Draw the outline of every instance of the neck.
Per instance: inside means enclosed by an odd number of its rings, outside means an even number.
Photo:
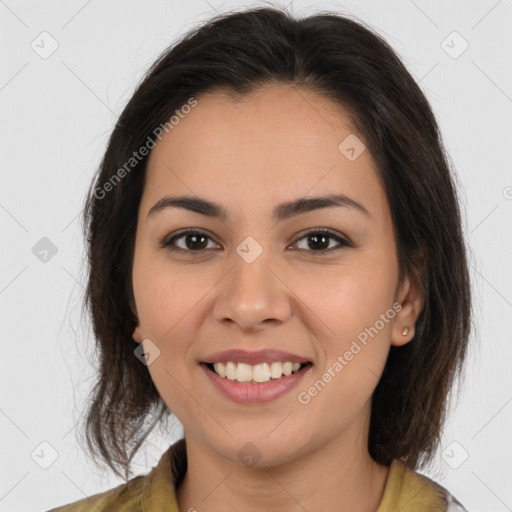
[[[177,492],[179,511],[198,510],[202,512],[241,510],[247,512],[265,511],[317,512],[334,509],[340,512],[376,512],[383,497],[389,468],[375,462],[370,456],[366,447],[366,436],[355,433],[355,436],[344,436],[332,440],[315,450],[284,464],[268,467],[249,467],[221,456],[193,436],[186,436],[188,468],[183,481]]]

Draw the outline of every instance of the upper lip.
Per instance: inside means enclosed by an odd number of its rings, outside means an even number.
[[[271,349],[255,351],[248,351],[240,349],[225,350],[227,351],[216,352],[206,357],[203,362],[208,363],[226,362],[231,361],[237,363],[243,363],[251,365],[256,365],[261,363],[284,362],[294,362],[305,363],[310,362],[308,359],[292,353]]]

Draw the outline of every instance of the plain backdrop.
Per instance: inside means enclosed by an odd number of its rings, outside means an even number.
[[[122,484],[107,471],[93,466],[77,442],[77,420],[94,379],[92,340],[87,321],[80,321],[84,251],[79,218],[85,192],[106,147],[107,137],[140,78],[160,52],[185,32],[218,13],[262,3],[212,0],[126,1],[73,0],[47,2],[0,0],[0,173],[0,321],[2,344],[0,375],[0,512],[43,511]],[[512,315],[511,225],[512,215],[512,68],[512,0],[430,1],[421,0],[308,2],[295,0],[288,4],[294,14],[306,15],[325,10],[351,15],[371,25],[392,45],[423,89],[435,112],[462,189],[461,197],[474,291],[475,330],[461,394],[452,409],[434,467],[427,474],[449,489],[472,512],[512,511],[512,371],[512,341],[508,322]],[[133,466],[140,475],[149,471],[169,444],[182,435],[179,423],[151,436]]]

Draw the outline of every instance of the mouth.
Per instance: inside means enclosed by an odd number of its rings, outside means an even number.
[[[271,402],[287,395],[302,381],[313,366],[311,362],[304,363],[287,361],[283,362],[276,361],[251,365],[246,363],[230,361],[218,362],[201,362],[199,366],[210,384],[225,397],[232,401],[242,404],[252,405]]]
[[[214,373],[219,377],[226,380],[240,383],[257,385],[285,379],[287,377],[306,371],[312,364],[311,362],[285,361],[284,362],[276,361],[267,363],[265,362],[254,365],[241,362],[228,361],[211,363],[201,362],[210,372]]]
[[[275,349],[264,349],[256,351],[249,351],[241,349],[231,349],[208,355],[203,361],[199,361],[199,365],[208,382],[223,395],[233,401],[244,404],[254,404],[273,401],[287,394],[301,382],[313,366],[313,362],[307,358],[296,354]]]

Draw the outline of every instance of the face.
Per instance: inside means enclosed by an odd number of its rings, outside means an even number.
[[[274,85],[238,99],[218,91],[197,97],[197,104],[151,151],[138,217],[132,279],[138,323],[133,336],[150,356],[148,370],[163,400],[183,425],[186,437],[235,462],[250,455],[262,466],[288,461],[338,440],[352,446],[365,446],[372,394],[383,370],[390,347],[410,341],[422,303],[414,280],[408,276],[399,287],[397,255],[389,206],[374,164],[361,135],[356,133],[342,107],[309,90]],[[185,196],[215,203],[219,207],[192,211],[183,203],[171,205],[160,200]],[[305,198],[346,195],[339,204],[329,206],[306,203]],[[226,363],[227,378],[211,370],[213,362]],[[298,372],[287,375],[290,367],[285,362],[302,363]],[[237,382],[231,372],[240,380],[266,380],[270,372],[277,372],[266,382]],[[295,209],[278,206],[302,200]],[[406,336],[401,333],[405,325],[412,327]],[[244,351],[214,355],[235,349]]]

